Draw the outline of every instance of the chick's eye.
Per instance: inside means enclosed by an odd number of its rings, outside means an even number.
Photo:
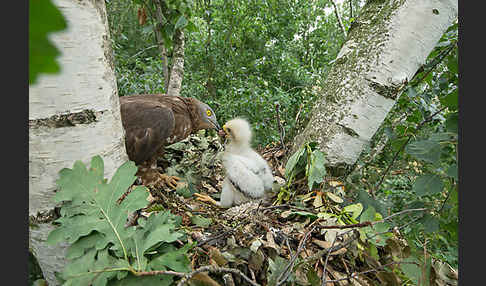
[[[206,112],[207,116],[211,116],[212,114],[211,110],[206,110]]]

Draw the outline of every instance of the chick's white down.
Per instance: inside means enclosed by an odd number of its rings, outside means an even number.
[[[227,122],[223,127],[225,132],[229,138],[222,160],[226,172],[222,187],[220,206],[225,207],[229,207],[241,204],[248,201],[260,199],[264,197],[265,192],[272,189],[274,179],[270,168],[266,161],[256,152],[250,147],[250,143],[252,134],[249,123],[243,119],[237,118]]]

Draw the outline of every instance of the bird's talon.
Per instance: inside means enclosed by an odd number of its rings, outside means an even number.
[[[195,197],[196,195],[196,200],[204,202],[207,202],[213,204],[217,206],[218,204],[215,200],[208,195],[198,194],[200,193],[194,193]]]
[[[168,187],[173,190],[176,190],[178,185],[178,180],[179,182],[180,178],[175,176],[170,176],[166,174],[162,174],[161,173],[160,178],[164,184]]]

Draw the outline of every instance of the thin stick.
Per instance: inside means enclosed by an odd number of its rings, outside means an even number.
[[[354,230],[355,229],[351,229],[338,235],[339,236],[343,236],[348,233],[350,232],[354,232],[352,236],[347,240],[340,244],[336,246],[318,251],[317,253],[312,256],[307,257],[304,261],[303,263],[308,263],[315,260],[319,259],[321,256],[326,254],[329,252],[334,252],[341,249],[346,247],[359,237],[359,232]]]
[[[158,45],[154,45],[150,46],[146,48],[145,48],[133,55],[129,57],[130,58],[128,59],[133,58],[150,49],[158,47]]]
[[[361,223],[346,225],[335,225],[319,226],[319,228],[324,229],[340,229],[355,228],[359,228],[363,227],[372,226],[378,223],[381,223],[394,217],[405,213],[417,211],[423,211],[428,210],[425,208],[420,208],[416,209],[407,209],[391,215],[382,219],[383,220],[373,221],[366,221]]]
[[[336,3],[335,4],[334,0],[330,0],[330,1],[334,7],[334,11],[338,21],[340,27],[343,33],[345,39],[347,36],[347,34],[341,19],[341,17],[338,10]]]
[[[287,280],[290,275],[290,271],[292,268],[298,256],[303,249],[305,245],[305,243],[309,236],[314,230],[317,227],[314,225],[304,236],[301,240],[299,244],[298,248],[296,252],[292,257],[289,263],[285,269],[279,276],[277,279],[278,282],[277,282],[276,286],[279,286],[283,284]]]
[[[322,278],[323,276],[322,286],[324,286],[326,283],[326,269],[329,257],[331,253],[332,252],[328,252],[326,255],[325,264],[324,262],[323,271]],[[334,245],[336,240],[339,235],[336,235],[334,238],[330,248],[332,249]]]
[[[260,286],[260,285],[252,280],[244,274],[239,270],[238,269],[230,268],[217,267],[212,265],[207,265],[209,266],[205,266],[198,268],[198,269],[186,274],[184,278],[180,280],[177,286],[182,286],[185,284],[195,275],[202,272],[207,272],[226,273],[230,273],[235,274],[240,276],[250,284],[250,285],[255,286]]]
[[[372,269],[365,271],[351,274],[346,277],[334,280],[329,280],[325,283],[330,283],[337,282],[345,280],[353,279],[357,279],[357,276],[373,272],[377,272],[381,271],[386,267],[397,264],[417,264],[416,262],[412,262],[402,261],[400,262],[393,262],[386,264],[374,269]]]

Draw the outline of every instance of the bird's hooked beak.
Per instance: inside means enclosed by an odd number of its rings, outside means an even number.
[[[210,119],[208,120],[218,132],[222,130],[222,129],[218,123],[217,121],[214,121]]]

